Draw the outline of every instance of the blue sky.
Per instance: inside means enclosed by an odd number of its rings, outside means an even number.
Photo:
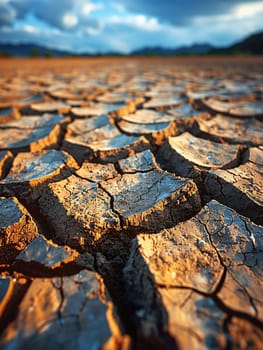
[[[78,52],[96,52],[119,51],[127,54],[132,50],[146,46],[156,46],[175,47],[187,44],[207,42],[219,46],[229,45],[253,32],[263,30],[263,1],[255,0],[129,0],[122,1],[118,0],[0,0],[0,42],[23,43],[35,43],[59,49],[63,49]]]

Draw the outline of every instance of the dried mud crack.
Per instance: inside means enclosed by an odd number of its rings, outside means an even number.
[[[263,72],[261,58],[246,57],[233,64],[232,59],[164,59],[143,59],[31,60],[28,67],[27,61],[1,60],[0,69],[0,349],[100,349],[104,350],[183,349],[261,349],[263,345],[263,204],[262,194],[263,174],[263,118],[262,84]]]

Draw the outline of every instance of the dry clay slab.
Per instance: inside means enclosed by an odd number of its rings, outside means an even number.
[[[195,183],[189,179],[179,178],[154,167],[148,150],[137,156],[137,161],[139,165],[139,170],[135,168],[135,159],[132,157],[119,163],[124,174],[116,174],[113,169],[112,175],[107,175],[109,165],[99,165],[97,171],[102,179],[108,178],[99,182],[94,175],[97,165],[89,166],[87,161],[77,173],[61,181],[49,184],[47,188],[40,194],[39,205],[41,212],[50,222],[56,236],[65,244],[69,244],[74,235],[81,237],[89,243],[98,240],[104,234],[130,230],[135,231],[143,229],[154,232],[165,226],[171,226],[188,217],[200,209],[201,205],[200,197]]]
[[[128,337],[122,336],[122,328],[116,314],[114,306],[106,290],[105,286],[101,277],[95,273],[87,270],[83,270],[77,274],[69,277],[37,278],[33,280],[18,308],[17,316],[14,321],[9,324],[7,328],[0,337],[0,345],[1,349],[44,349],[49,348],[56,349],[60,348],[67,349],[97,349],[102,348],[106,350],[122,348],[122,343],[128,345],[129,341]]]
[[[57,115],[46,114],[42,116],[24,116],[17,120],[1,124],[0,125],[0,150],[23,151],[38,151],[51,146],[57,146],[62,128],[70,119]]]
[[[263,144],[262,123],[254,118],[244,118],[240,119],[227,116],[220,115],[216,115],[216,116],[207,120],[203,119],[198,120],[199,127],[202,133],[204,133],[207,137],[212,138],[216,140],[223,140],[228,143],[233,144],[247,144],[253,146]]]
[[[149,148],[149,144],[147,140],[139,136],[131,136],[123,134],[112,124],[110,118],[104,115],[86,119],[76,120],[68,126],[68,128],[63,145],[63,149],[70,153],[80,162],[86,159],[90,160],[99,159],[106,162],[114,162],[126,157],[136,152],[142,151],[147,148]]]
[[[220,349],[230,345],[237,349],[259,349],[262,342],[263,301],[263,277],[262,273],[263,259],[263,248],[262,241],[263,227],[254,224],[246,218],[239,215],[233,210],[215,201],[211,201],[194,217],[172,228],[163,230],[156,234],[140,234],[134,239],[129,260],[123,271],[126,294],[126,298],[130,303],[132,319],[138,330],[138,335],[147,340],[149,345],[156,336],[166,344],[168,338],[181,349],[201,349],[204,345],[208,348],[215,348]],[[244,332],[246,338],[237,336]]]
[[[204,100],[204,104],[214,111],[224,113],[235,116],[242,117],[247,117],[262,116],[263,114],[263,102],[261,101],[242,101],[232,102],[222,101],[217,99],[209,98],[211,99]]]
[[[13,193],[26,205],[32,210],[35,211],[36,207],[36,200],[41,192],[43,187],[47,186],[47,183],[51,181],[57,181],[58,179],[62,179],[68,176],[79,167],[75,160],[68,154],[66,152],[54,150],[45,150],[38,152],[20,152],[14,159],[12,166],[7,175],[3,180],[0,180],[0,190],[9,193]]]
[[[59,269],[63,270],[64,266],[71,264],[76,261],[78,257],[78,253],[72,249],[66,246],[59,246],[51,241],[46,239],[43,235],[39,235],[24,249],[19,253],[15,260],[15,268],[25,271],[30,275],[35,271],[35,273],[39,273],[41,271],[59,271]]]
[[[0,196],[0,264],[12,262],[18,253],[23,249],[38,235],[38,231],[37,226],[33,219],[26,209],[21,205],[15,197],[5,198]]]
[[[207,191],[209,193],[216,199],[225,204],[233,208],[242,214],[252,219],[257,223],[263,225],[263,197],[262,193],[263,183],[263,150],[261,146],[257,148],[249,148],[247,161],[236,168],[223,170],[220,169],[216,170],[210,170],[208,173],[204,183]]]

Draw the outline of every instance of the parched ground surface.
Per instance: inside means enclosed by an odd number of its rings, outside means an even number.
[[[152,349],[229,349],[250,350],[263,348],[263,102],[263,58],[244,58],[162,59],[153,58],[141,59],[13,59],[0,61],[0,348],[5,350],[36,349],[101,349],[105,350]]]

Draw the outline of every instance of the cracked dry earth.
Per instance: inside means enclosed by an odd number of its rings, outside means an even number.
[[[0,68],[0,347],[5,350],[36,349],[101,349],[105,350],[152,349],[263,349],[263,196],[262,192],[263,176],[263,63],[260,58],[222,59],[126,59],[2,60]]]

